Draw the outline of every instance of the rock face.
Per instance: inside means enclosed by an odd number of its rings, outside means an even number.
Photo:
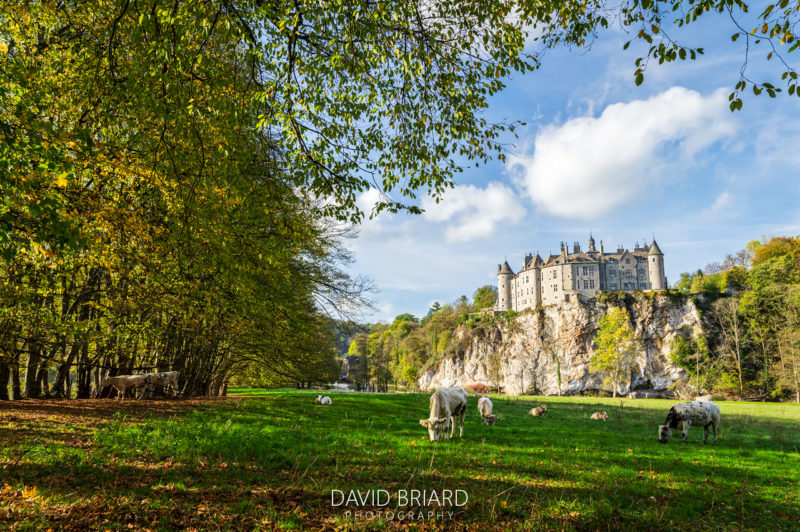
[[[600,317],[612,306],[625,306],[628,310],[637,337],[642,340],[640,353],[636,359],[637,368],[617,391],[617,395],[625,395],[635,390],[664,391],[687,375],[684,370],[672,364],[669,357],[675,335],[694,336],[704,333],[701,320],[693,301],[669,297],[665,292],[621,296],[619,302],[577,301],[526,311],[516,317],[509,326],[503,317],[498,317],[495,326],[473,329],[462,326],[454,334],[461,346],[455,355],[443,360],[422,375],[418,385],[425,391],[453,385],[465,386],[477,382],[499,387],[503,393],[514,395],[520,394],[569,395],[591,390],[612,390],[603,384],[603,376],[589,371],[589,361],[594,349],[594,338]]]

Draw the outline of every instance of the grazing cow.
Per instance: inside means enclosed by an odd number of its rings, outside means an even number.
[[[480,414],[484,425],[494,426],[497,418],[497,416],[492,413],[493,405],[491,401],[488,397],[480,397],[478,401],[478,410]]]
[[[118,400],[123,400],[125,394],[128,389],[136,389],[144,387],[147,383],[145,375],[120,375],[122,376],[106,377],[101,384],[101,390],[108,386],[114,387],[118,393]]]
[[[428,429],[431,442],[447,438],[447,431],[452,421],[452,427],[449,438],[453,438],[457,421],[457,417],[460,418],[460,431],[459,436],[463,437],[463,425],[467,407],[468,393],[458,385],[438,390],[431,395],[429,420],[420,420],[420,424]]]
[[[709,394],[705,395],[696,397],[695,401],[709,401],[709,402],[713,401],[713,398],[711,394]]]
[[[175,371],[166,372],[154,373],[143,375],[146,380],[146,393],[152,394],[155,386],[161,386],[170,388],[174,396],[178,396],[178,382],[179,372]]]
[[[540,416],[545,415],[543,414],[547,412],[547,407],[543,405],[538,407],[537,407],[530,410],[529,414],[533,416]]]
[[[709,425],[713,428],[714,441],[715,445],[717,437],[720,418],[720,409],[716,404],[710,401],[695,401],[693,402],[678,403],[672,406],[668,413],[664,424],[659,426],[659,442],[666,443],[672,435],[672,429],[678,429],[682,431],[683,438],[683,442],[687,443],[688,430],[691,425],[698,425],[704,427],[704,433],[703,444],[707,441]]]
[[[608,416],[606,412],[602,412],[596,412],[592,414],[591,419],[594,420],[607,420]]]
[[[326,396],[318,395],[315,401],[316,405],[331,405],[332,403],[330,397]]]

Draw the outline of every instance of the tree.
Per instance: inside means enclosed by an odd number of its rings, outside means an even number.
[[[486,285],[477,289],[473,297],[473,307],[476,311],[485,308],[492,307],[496,304],[497,296],[497,287],[492,285]]]
[[[713,305],[712,310],[717,322],[720,326],[723,334],[723,347],[734,363],[737,376],[740,396],[744,396],[743,361],[743,346],[745,329],[740,313],[738,297],[729,297],[715,301]]]
[[[639,349],[639,342],[631,325],[629,312],[623,308],[610,308],[601,318],[595,340],[597,346],[590,359],[590,369],[605,376],[604,384],[612,387],[612,396],[616,397],[618,386],[629,379],[631,370],[635,367],[635,357]]]

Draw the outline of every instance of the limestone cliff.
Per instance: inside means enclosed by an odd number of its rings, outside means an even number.
[[[550,395],[568,395],[590,390],[608,389],[603,385],[603,378],[589,370],[589,360],[594,348],[594,337],[600,317],[611,306],[624,306],[628,309],[636,334],[642,341],[641,352],[637,359],[638,369],[632,372],[627,384],[618,389],[618,394],[626,394],[635,390],[666,390],[685,375],[685,371],[671,363],[669,356],[673,340],[677,334],[697,336],[704,333],[700,317],[693,301],[660,293],[619,294],[616,302],[591,301],[565,303],[523,312],[508,323],[499,315],[494,325],[472,328],[463,325],[454,333],[460,347],[454,353],[435,364],[418,379],[421,389],[428,390],[457,384],[463,386],[478,382],[499,387],[506,394],[532,393]]]

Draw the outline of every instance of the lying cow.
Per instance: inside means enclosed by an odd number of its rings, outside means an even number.
[[[594,420],[607,420],[608,416],[606,412],[602,412],[596,412],[591,415],[591,419]]]
[[[147,383],[145,375],[119,375],[121,376],[107,377],[101,382],[101,390],[109,386],[111,386],[117,390],[118,396],[118,400],[123,400],[125,394],[128,389],[133,389],[135,390],[144,387]]]
[[[428,429],[431,442],[447,438],[447,431],[452,421],[450,439],[454,436],[458,416],[460,420],[460,431],[459,436],[463,437],[463,425],[467,407],[468,393],[458,385],[438,390],[431,395],[430,402],[430,409],[429,420],[420,420],[420,424]]]
[[[331,405],[332,403],[331,398],[327,396],[318,395],[315,400],[315,404],[320,405]]]
[[[547,407],[543,405],[538,407],[537,407],[530,410],[529,414],[533,416],[540,416],[545,415],[543,414],[547,412]]]
[[[488,397],[481,397],[478,401],[478,410],[481,416],[482,422],[485,425],[494,426],[496,421],[497,417],[496,415],[492,414],[493,405],[491,401]]]
[[[699,396],[695,398],[695,401],[709,401],[709,402],[713,401],[713,398],[711,394],[706,394],[708,395]]]
[[[703,443],[705,444],[707,440],[709,426],[713,427],[714,443],[716,443],[720,418],[720,411],[718,406],[714,403],[710,401],[695,401],[675,404],[669,411],[664,424],[659,426],[659,442],[666,443],[672,435],[672,430],[677,429],[682,430],[683,442],[687,443],[688,430],[691,425],[696,425],[704,427],[704,434]]]

